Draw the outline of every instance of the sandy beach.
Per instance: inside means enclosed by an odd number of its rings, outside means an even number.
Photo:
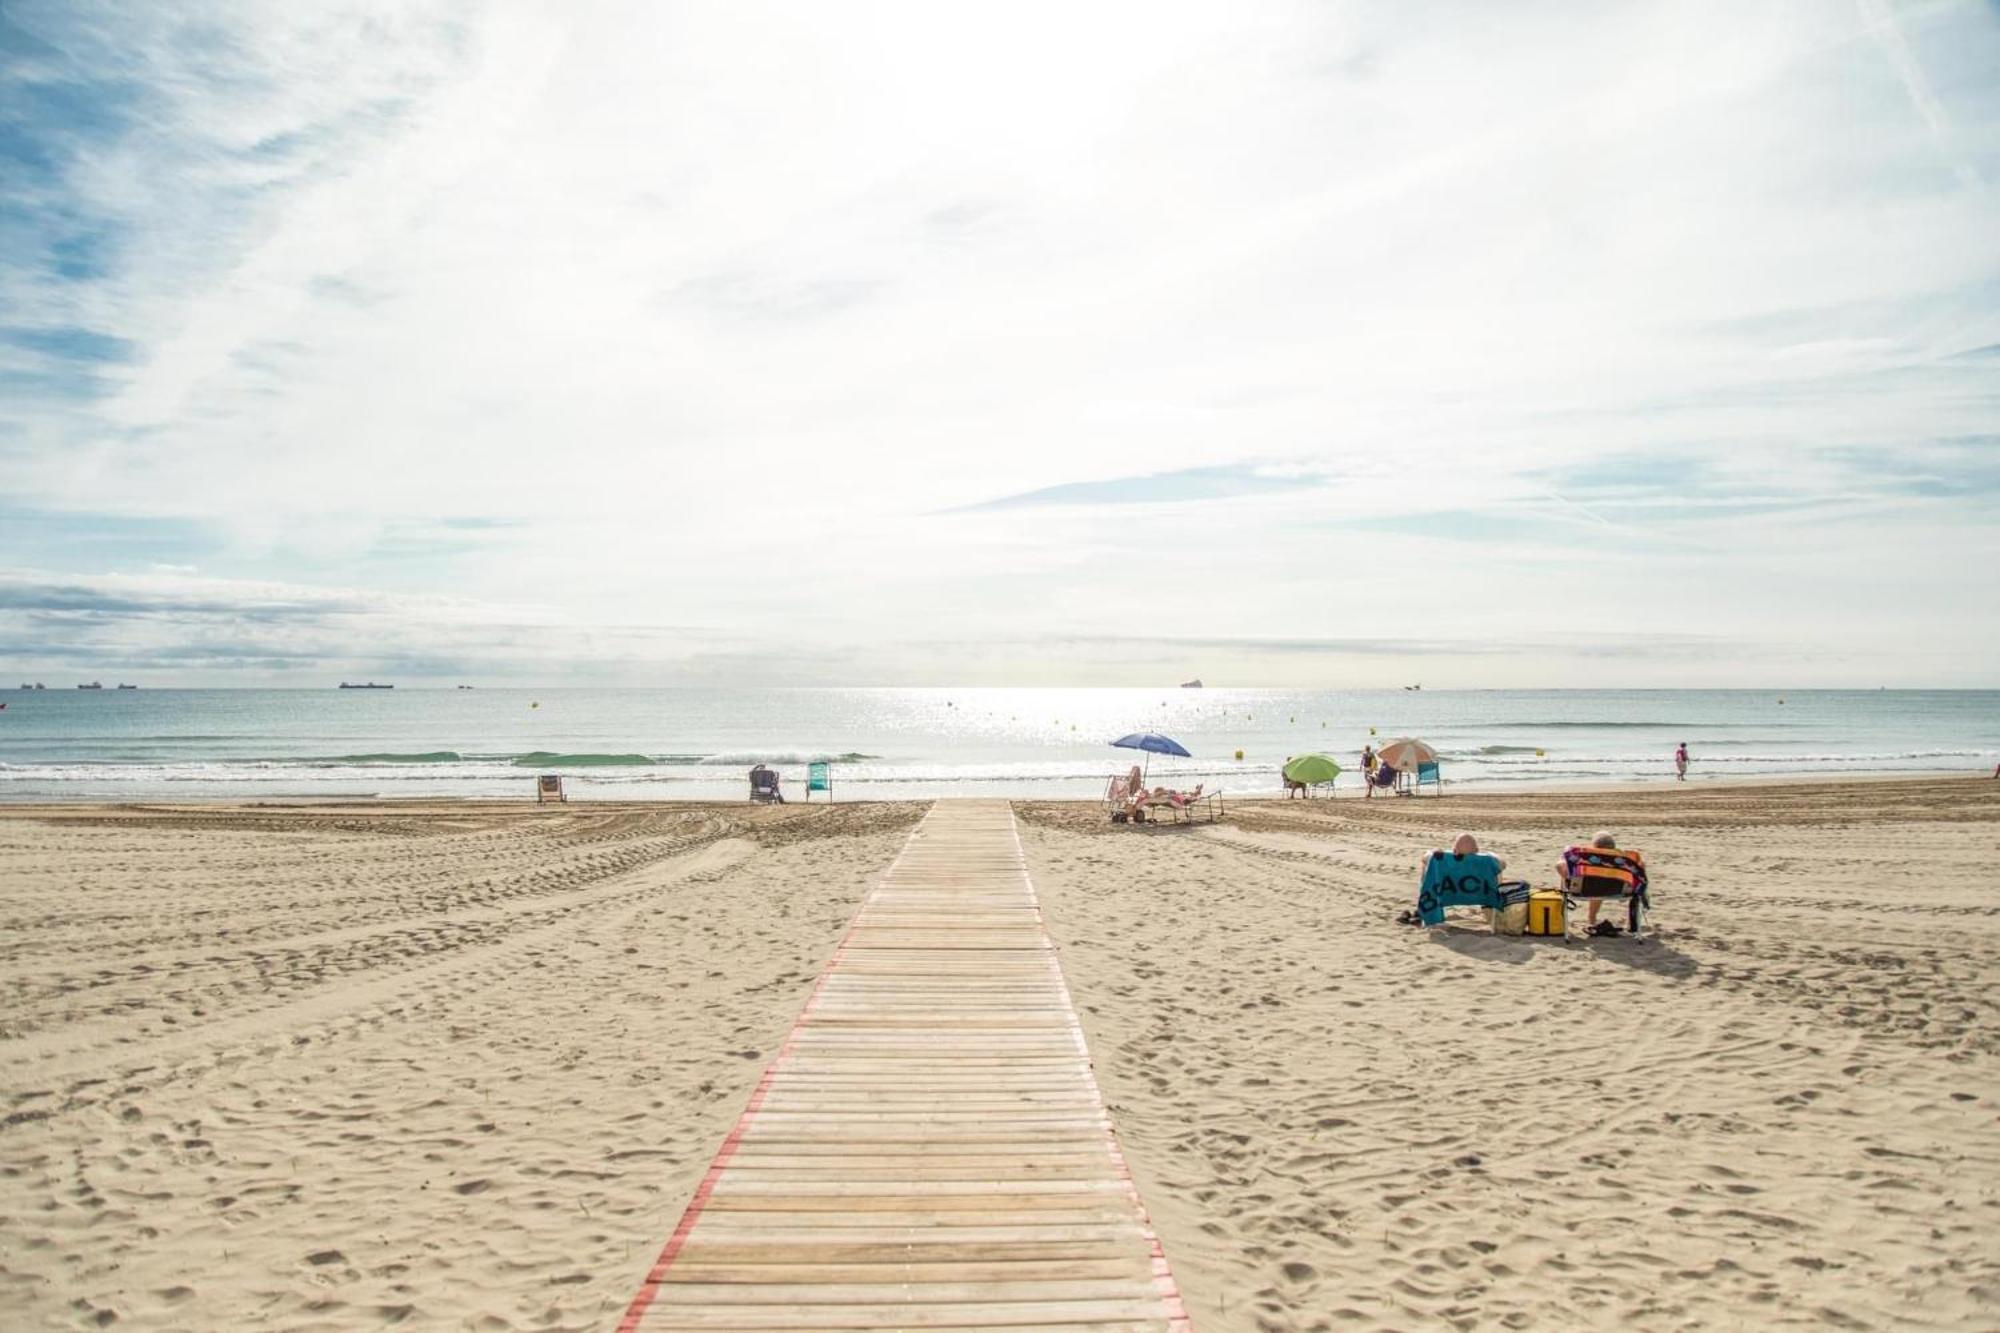
[[[1373,801],[1239,803],[1222,828],[1114,830],[1081,807],[1023,807],[1029,857],[1121,1135],[1201,1329],[1484,1328],[1992,1327],[2000,1318],[2000,1269],[1989,1244],[2000,1227],[2000,1017],[1993,977],[2000,944],[1985,873],[2000,832],[2000,783],[1976,779]],[[1412,900],[1420,857],[1463,827],[1535,883],[1551,883],[1556,851],[1603,828],[1649,854],[1658,932],[1650,941],[1499,939],[1474,919],[1434,933],[1390,924]]]
[[[0,977],[5,995],[0,1096],[0,1324],[12,1330],[111,1326],[156,1329],[603,1329],[613,1324],[805,996],[867,884],[894,855],[921,806],[484,808],[453,804],[320,809],[8,810],[0,814]]]
[[[1475,1327],[1991,1327],[2000,1317],[2000,1081],[1987,863],[2000,840],[2000,783],[1967,779],[1232,804],[1222,824],[1116,829],[1083,802],[1017,805],[1030,868],[1127,1155],[1199,1330]],[[403,803],[309,807],[6,807],[0,817],[0,1322],[11,1328],[607,1329],[616,1321],[868,889],[926,807]],[[1462,827],[1539,883],[1564,844],[1608,827],[1654,866],[1657,932],[1647,942],[1496,939],[1472,918],[1434,933],[1394,925],[1425,852]]]

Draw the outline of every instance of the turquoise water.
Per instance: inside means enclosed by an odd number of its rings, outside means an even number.
[[[1098,796],[1106,775],[1136,757],[1106,744],[1127,731],[1159,731],[1181,740],[1194,758],[1151,761],[1153,777],[1242,793],[1279,790],[1278,770],[1286,756],[1323,749],[1350,767],[1364,743],[1406,734],[1423,738],[1440,750],[1446,779],[1470,787],[1670,780],[1673,746],[1689,743],[1695,782],[1732,776],[1904,772],[1991,772],[2000,758],[2000,691],[1369,691],[1113,689],[193,690],[0,691],[0,799],[336,796],[532,796],[531,773],[562,772],[574,797],[740,797],[750,763],[769,762],[796,788],[809,758],[833,757],[837,792],[859,798],[951,795]]]

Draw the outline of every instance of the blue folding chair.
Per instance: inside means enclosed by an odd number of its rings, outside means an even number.
[[[825,792],[831,802],[832,791],[830,763],[825,761],[813,761],[809,763],[805,791],[805,799],[809,800],[812,793],[816,791]]]
[[[1414,785],[1416,792],[1420,794],[1423,787],[1428,784],[1436,788],[1441,795],[1442,781],[1438,761],[1419,763],[1416,773]]]

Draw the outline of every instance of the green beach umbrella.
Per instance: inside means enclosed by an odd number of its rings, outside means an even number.
[[[1315,753],[1295,757],[1283,766],[1283,777],[1293,782],[1311,785],[1333,781],[1341,771],[1341,766],[1328,755]]]

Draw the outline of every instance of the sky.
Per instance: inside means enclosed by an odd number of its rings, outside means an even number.
[[[360,675],[407,684],[1208,684],[1360,686],[2000,686],[2000,5],[1965,3],[834,5],[547,3],[98,4],[0,0],[0,682],[319,686]]]

